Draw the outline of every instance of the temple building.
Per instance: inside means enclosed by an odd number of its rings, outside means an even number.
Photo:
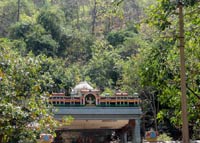
[[[115,141],[115,143],[141,143],[140,128],[140,118],[142,113],[140,106],[140,98],[130,95],[126,92],[122,92],[118,91],[112,95],[106,94],[102,94],[99,90],[94,88],[86,82],[81,82],[73,88],[71,92],[70,96],[65,96],[65,93],[53,93],[49,100],[50,103],[54,105],[57,110],[55,112],[55,118],[59,120],[66,116],[71,116],[74,118],[73,122],[69,125],[61,127],[57,129],[57,136],[54,140],[54,143],[111,143]]]

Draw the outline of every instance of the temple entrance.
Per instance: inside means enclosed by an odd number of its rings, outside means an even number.
[[[127,142],[135,143],[139,143],[139,141],[135,141],[135,140],[138,136],[136,129],[135,131],[135,127],[136,123],[135,120],[74,120],[71,124],[70,126],[64,126],[56,131],[57,137],[55,138],[54,143],[129,143]]]
[[[116,140],[116,142],[114,143],[120,143],[118,142],[117,142],[118,136],[115,134],[113,134],[114,130],[108,130],[110,129],[104,130],[106,129],[102,130],[101,129],[97,130],[82,130],[60,131],[59,137],[56,137],[61,139],[59,140],[55,139],[54,143],[109,143],[114,140]]]
[[[56,137],[54,143],[119,143],[129,143],[127,142],[136,143],[141,143],[140,128],[140,119],[142,114],[141,107],[139,106],[141,102],[139,98],[130,95],[130,96],[126,93],[117,92],[112,95],[114,96],[101,96],[100,90],[94,89],[89,85],[85,82],[82,82],[73,89],[70,96],[65,96],[64,93],[56,93],[49,99],[49,103],[53,104],[57,110],[52,111],[55,113],[55,117],[58,121],[62,121],[63,117],[71,115],[75,119],[69,124],[71,125],[64,124],[56,128],[58,132]]]
[[[89,94],[85,96],[85,105],[88,106],[95,106],[96,104],[96,98],[93,94]]]

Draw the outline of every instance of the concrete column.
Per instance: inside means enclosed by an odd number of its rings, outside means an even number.
[[[140,130],[140,119],[136,119],[135,122],[135,127],[132,128],[132,143],[141,143],[141,139]]]
[[[123,134],[120,134],[120,143],[124,143],[123,140],[124,142],[123,138]]]
[[[123,135],[123,143],[127,143],[127,132],[124,132]]]
[[[127,143],[127,132],[123,132],[122,134],[121,132],[120,139],[121,140],[120,143]]]
[[[98,103],[98,99],[95,95],[96,102],[95,105],[96,105],[100,104]]]

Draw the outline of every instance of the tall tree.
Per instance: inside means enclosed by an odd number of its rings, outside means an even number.
[[[48,73],[39,74],[42,70],[40,61],[32,55],[28,55],[27,57],[22,57],[12,50],[11,51],[11,46],[14,46],[13,43],[8,40],[4,39],[0,39],[1,41],[0,47],[1,51],[0,58],[0,73],[4,76],[1,76],[0,87],[0,97],[1,101],[0,106],[0,114],[1,118],[0,123],[0,140],[2,143],[13,142],[28,142],[35,143],[37,137],[41,131],[52,133],[51,132],[55,124],[54,119],[53,119],[50,106],[47,104],[47,99],[49,95],[48,91],[53,83],[52,79]]]
[[[152,8],[153,13],[149,13],[152,19],[150,23],[158,28],[159,33],[155,35],[153,42],[157,45],[149,45],[149,48],[144,49],[138,54],[139,58],[138,61],[140,65],[138,74],[140,78],[139,80],[141,85],[145,87],[153,87],[156,91],[157,95],[157,99],[161,105],[160,110],[157,115],[160,122],[164,122],[166,124],[170,121],[170,126],[174,126],[178,131],[181,127],[182,123],[180,119],[181,114],[180,105],[180,93],[179,60],[179,55],[177,47],[177,37],[175,34],[177,33],[176,29],[177,17],[173,14],[176,10],[176,5],[168,1],[164,1],[158,2],[156,6]],[[189,44],[194,39],[199,39],[188,29],[196,27],[194,25],[199,24],[195,13],[189,13],[194,10],[199,11],[197,8],[198,4],[193,3],[185,0],[186,5],[185,9],[186,13],[185,17],[187,22],[185,27],[186,31],[186,48],[185,46],[186,54],[186,60],[187,90],[189,113],[188,115],[190,128],[190,132],[196,132],[196,129],[199,128],[199,123],[197,115],[199,111],[198,105],[199,99],[196,95],[200,92],[196,88],[196,83],[198,80],[193,72],[192,73],[193,69],[190,63],[196,65],[196,60],[200,60],[198,56],[195,56],[191,49],[191,47],[199,45],[199,42],[194,42],[192,46]],[[195,48],[195,52],[199,53],[199,48]],[[190,88],[195,88],[195,92],[191,92]],[[195,133],[193,137],[198,138]],[[193,57],[193,59],[191,59],[191,55],[194,55]],[[193,108],[197,109],[194,112]]]
[[[92,49],[92,55],[93,55],[88,64],[86,67],[85,76],[88,76],[90,79],[92,83],[96,83],[96,86],[102,88],[100,87],[105,87],[112,88],[117,87],[118,82],[117,84],[119,77],[120,79],[120,66],[121,68],[120,56],[117,51],[116,49],[115,49],[110,45],[104,41],[97,41],[94,45]]]

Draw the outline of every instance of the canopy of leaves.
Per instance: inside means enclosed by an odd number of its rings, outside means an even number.
[[[87,67],[86,68],[86,76],[88,76],[91,80],[92,83],[96,83],[97,87],[108,87],[112,88],[117,85],[117,81],[119,80],[120,76],[121,63],[120,62],[120,56],[117,51],[117,50],[107,43],[103,41],[99,41],[97,42],[96,42],[93,48],[92,54],[93,56],[89,62]]]
[[[1,117],[0,122],[0,134],[2,142],[25,142],[28,140],[35,143],[37,135],[43,130],[47,130],[46,126],[49,126],[49,133],[53,128],[54,123],[51,114],[50,109],[46,103],[49,95],[48,90],[52,86],[53,82],[52,78],[47,72],[40,74],[42,70],[41,62],[37,57],[33,57],[31,54],[25,57],[21,57],[15,52],[10,52],[12,47],[12,42],[8,41],[5,39],[1,39],[0,50],[1,48],[0,61],[0,71],[1,75],[0,88],[0,95],[1,102],[0,107],[0,113]],[[37,123],[37,128],[33,125]]]
[[[140,86],[140,90],[145,90],[147,87],[153,90],[159,104],[160,105],[156,112],[158,113],[157,118],[160,123],[170,124],[168,122],[169,120],[173,128],[180,129],[182,125],[181,117],[180,100],[181,95],[180,92],[180,70],[179,49],[177,48],[179,43],[177,36],[178,31],[177,30],[178,16],[175,12],[176,6],[168,1],[162,0],[158,1],[157,5],[151,7],[152,12],[149,12],[148,22],[151,27],[157,27],[157,33],[152,34],[152,38],[148,38],[155,44],[149,44],[148,48],[138,50],[140,51],[136,56],[135,61],[130,64],[137,69],[135,80],[138,80]],[[199,26],[199,17],[197,17],[199,10],[199,3],[186,3],[185,12],[185,51],[186,65],[187,87],[188,109],[188,116],[191,135],[191,138],[199,138],[198,133],[197,133],[200,127],[199,120],[199,93],[199,69],[198,64],[200,59],[196,54],[200,52],[199,45]],[[166,127],[165,132],[170,131]],[[151,102],[149,100],[149,105]]]

